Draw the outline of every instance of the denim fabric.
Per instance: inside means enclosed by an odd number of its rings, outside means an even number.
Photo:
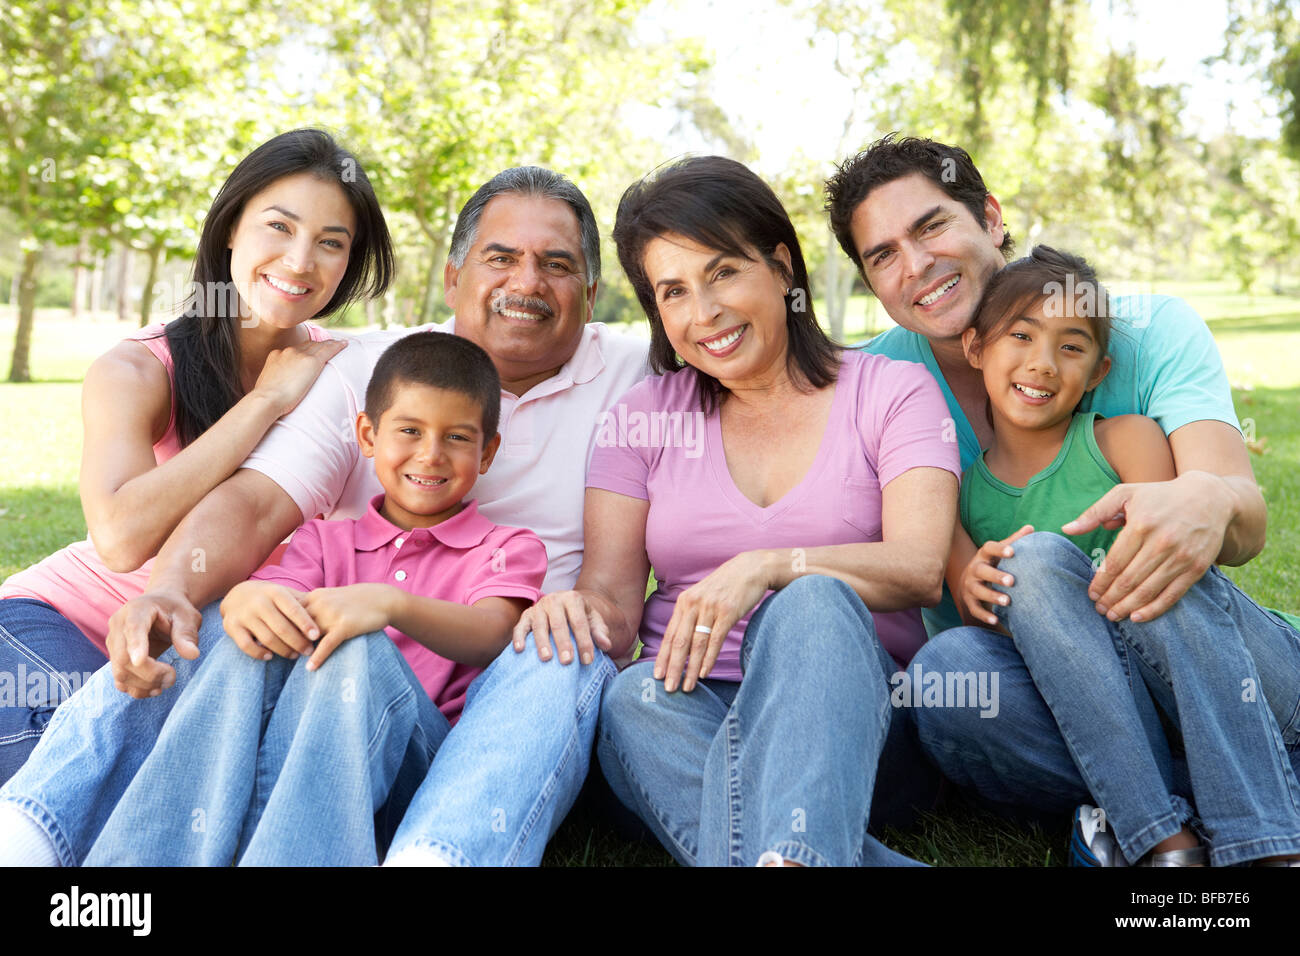
[[[244,654],[232,640],[218,643],[175,707],[155,745],[105,825],[85,861],[87,865],[255,865],[374,865],[384,820],[405,808],[387,806],[397,780],[423,777],[449,727],[445,717],[435,708],[393,642],[381,631],[347,640],[315,673],[306,670],[307,659],[259,661]],[[409,798],[413,786],[398,787],[397,799]]]
[[[170,649],[158,658],[176,669],[176,683],[156,697],[136,700],[116,689],[110,667],[101,667],[70,702],[88,694],[95,707],[59,707],[29,760],[0,790],[0,799],[27,815],[46,832],[62,866],[79,865],[150,751],[184,688],[215,646],[227,642],[216,603],[205,609],[198,636],[199,658],[189,662]]]
[[[521,653],[509,644],[469,689],[463,716],[448,736],[394,836],[389,856],[408,849],[426,849],[457,865],[538,865],[547,843],[576,800],[587,774],[603,689],[616,672],[612,663],[598,648],[590,664],[539,661],[531,632]]]
[[[1190,796],[1210,840],[1213,863],[1221,865],[1300,850],[1300,791],[1293,770],[1297,703],[1300,699],[1300,637],[1280,620],[1257,607],[1214,568],[1173,609],[1151,622],[1113,624],[1097,613],[1086,592],[1094,567],[1085,555],[1060,535],[1036,533],[1018,541],[1015,556],[1000,565],[1015,577],[1010,606],[999,610],[1016,640],[972,627],[939,634],[913,661],[936,673],[984,669],[999,673],[1000,703],[997,719],[979,720],[967,712],[937,708],[916,712],[921,744],[949,778],[1001,804],[1061,812],[1088,798],[1102,806],[1127,858],[1136,860],[1177,829],[1192,811],[1182,796]],[[1156,704],[1181,734],[1186,763],[1173,756]]]
[[[47,603],[25,598],[0,599],[0,785],[8,780],[25,762],[36,746],[57,707],[68,700],[107,660],[76,626]],[[93,694],[79,700],[77,705],[97,709]]]
[[[913,745],[907,710],[891,706],[890,678],[897,666],[878,643],[870,613],[848,585],[829,577],[807,575],[768,598],[749,623],[741,652],[742,682],[704,681],[691,693],[669,692],[652,675],[653,661],[638,662],[619,674],[605,694],[596,749],[603,773],[620,801],[640,816],[674,857],[685,865],[754,865],[767,850],[804,865],[916,865],[915,861],[891,851],[867,832],[873,801],[883,804],[886,795],[927,790],[917,782],[930,782],[928,803],[932,805],[935,777]]]

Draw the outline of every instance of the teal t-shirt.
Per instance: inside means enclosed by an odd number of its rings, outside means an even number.
[[[1112,296],[1111,370],[1102,383],[1085,398],[1080,411],[1094,411],[1105,417],[1140,413],[1156,420],[1167,435],[1183,425],[1199,420],[1218,420],[1240,428],[1232,402],[1231,391],[1218,349],[1203,319],[1180,298],[1155,295]],[[964,472],[982,452],[976,436],[938,367],[927,338],[897,326],[873,338],[864,347],[866,351],[924,364],[939,384],[952,417],[952,433],[958,444]],[[947,588],[940,606],[922,610],[929,635],[962,624]]]

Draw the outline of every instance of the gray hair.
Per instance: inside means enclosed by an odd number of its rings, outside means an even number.
[[[600,274],[600,248],[598,227],[591,206],[581,191],[568,179],[562,175],[538,166],[523,166],[503,170],[479,188],[460,211],[452,236],[448,256],[450,264],[457,269],[462,267],[469,250],[476,240],[479,223],[483,210],[490,200],[501,194],[510,193],[563,201],[573,209],[580,227],[580,239],[588,283],[598,281]]]

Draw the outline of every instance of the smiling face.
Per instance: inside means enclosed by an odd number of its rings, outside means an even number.
[[[790,282],[782,271],[762,260],[755,251],[752,259],[721,252],[680,235],[670,234],[651,240],[644,249],[643,263],[666,335],[674,350],[687,364],[719,380],[727,389],[767,383],[786,374],[789,340],[784,292]],[[785,245],[779,245],[773,255],[789,271],[790,257]]]
[[[577,215],[565,201],[506,192],[491,199],[483,209],[475,238],[460,268],[448,263],[445,270],[446,302],[456,313],[456,333],[480,345],[491,357],[507,390],[518,396],[555,373],[576,352],[584,326],[591,318],[597,283],[587,278]]]
[[[280,178],[248,200],[230,236],[231,276],[241,300],[241,317],[287,330],[315,316],[329,303],[346,271],[356,226],[354,211],[340,187],[306,172]]]
[[[853,240],[867,281],[891,318],[901,326],[931,339],[956,340],[970,325],[987,280],[1005,264],[999,248],[1004,238],[1000,206],[990,195],[985,201],[985,223],[977,222],[966,207],[920,173],[913,173],[873,189],[854,211],[850,224]]]
[[[478,402],[461,392],[408,382],[395,383],[392,402],[375,425],[364,412],[358,416],[357,433],[363,455],[374,459],[376,474],[386,493],[381,515],[403,529],[432,526],[457,514],[479,475],[486,472],[500,443],[499,433],[486,441],[482,432],[482,409]]]
[[[1046,308],[1047,300],[1040,300],[1014,319],[995,340],[976,346],[974,328],[963,334],[963,345],[972,366],[981,370],[996,421],[1028,429],[1047,428],[1068,420],[1084,394],[1100,383],[1110,368],[1110,357],[1102,355],[1089,319],[1072,314],[1072,310]]]

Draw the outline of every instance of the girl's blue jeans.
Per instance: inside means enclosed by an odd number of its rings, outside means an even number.
[[[932,806],[938,778],[920,755],[906,710],[891,706],[890,677],[898,668],[878,642],[870,613],[847,584],[826,576],[806,576],[769,597],[750,620],[741,650],[742,682],[704,681],[689,693],[669,692],[653,676],[653,661],[637,662],[618,675],[605,693],[597,736],[597,756],[614,795],[643,820],[673,856],[684,865],[755,865],[767,850],[802,865],[920,865],[886,847],[867,831],[873,808]]]
[[[107,660],[79,629],[49,604],[26,598],[0,599],[0,785],[9,779],[25,762],[37,744],[57,707],[69,699]],[[93,696],[78,698],[78,705],[96,709],[97,702]]]
[[[1086,594],[1094,565],[1075,545],[1057,534],[1035,533],[1015,543],[1015,555],[999,565],[1015,578],[1009,607],[997,610],[1015,639],[980,628],[957,628],[934,637],[913,660],[929,672],[997,672],[1000,700],[996,718],[957,708],[920,708],[915,713],[921,745],[949,779],[997,805],[1042,813],[1064,812],[1088,799],[1102,807],[1127,859],[1137,860],[1196,813],[1208,835],[1214,865],[1228,865],[1262,857],[1300,852],[1300,790],[1294,768],[1300,754],[1300,633],[1260,607],[1214,567],[1172,608],[1154,621],[1112,623],[1098,613]],[[1181,739],[1182,754],[1176,754],[1160,714]]]

